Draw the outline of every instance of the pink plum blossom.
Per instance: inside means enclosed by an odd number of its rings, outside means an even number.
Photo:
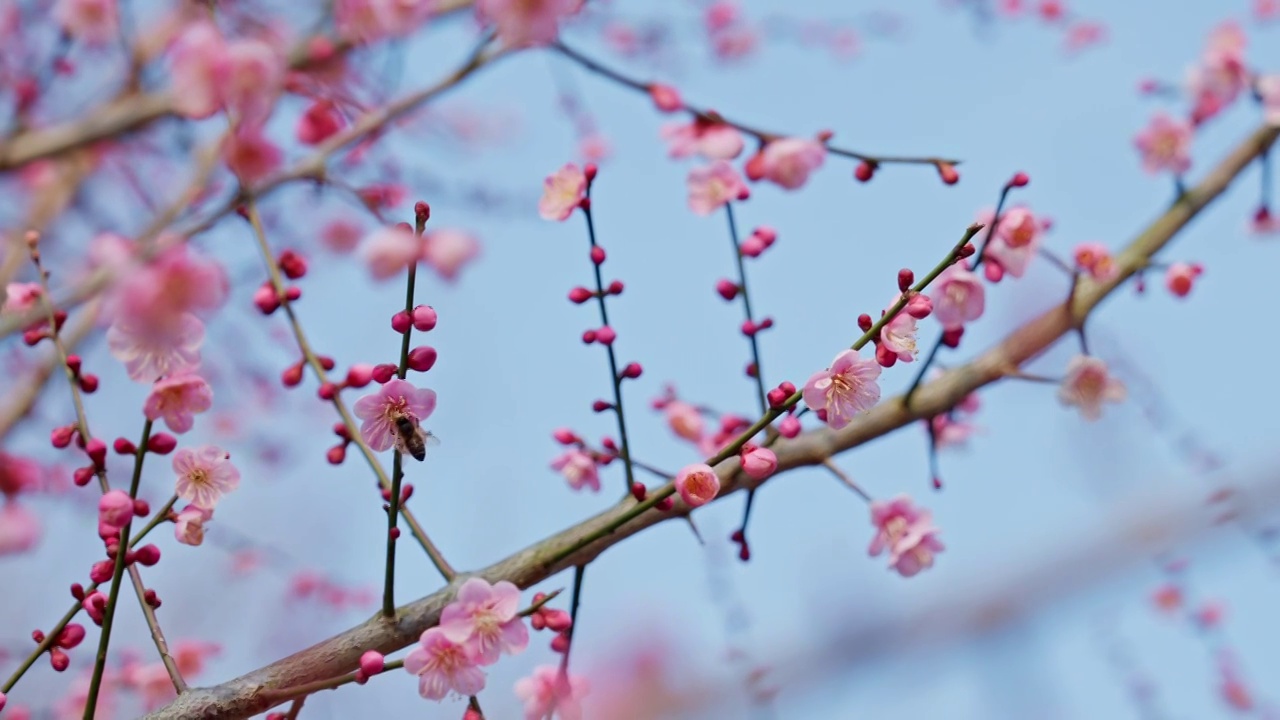
[[[536,667],[531,676],[517,681],[514,688],[515,694],[524,704],[524,720],[546,720],[557,717],[561,720],[583,720],[581,701],[589,693],[589,686],[585,678],[567,673],[562,674],[555,666],[544,665]]]
[[[481,250],[480,242],[470,234],[461,230],[445,228],[425,233],[422,243],[421,260],[434,269],[445,281],[454,281],[464,266],[479,257]]]
[[[171,342],[188,331],[188,314],[202,315],[216,311],[225,303],[230,287],[229,279],[221,264],[194,251],[174,235],[158,241],[165,249],[149,261],[131,269],[122,269],[119,280],[109,296],[107,313],[114,321],[128,326],[152,339]]]
[[[843,428],[858,414],[867,411],[880,400],[880,390],[877,380],[881,371],[880,365],[873,360],[862,360],[855,350],[846,350],[836,356],[829,369],[813,374],[804,385],[802,395],[807,406],[818,414],[833,430]]]
[[[1080,354],[1068,362],[1066,373],[1058,394],[1061,404],[1077,406],[1085,420],[1092,421],[1101,418],[1103,401],[1117,403],[1126,399],[1127,394],[1125,386],[1117,379],[1109,375],[1105,362],[1098,358]]]
[[[270,115],[277,95],[283,83],[285,71],[284,60],[279,51],[266,41],[252,38],[236,39],[227,44],[225,53],[226,71],[220,76],[221,82],[219,88],[221,100],[226,109],[234,115],[239,127],[260,126]]]
[[[814,140],[799,138],[784,138],[767,143],[761,154],[760,169],[763,177],[788,190],[798,189],[806,182],[810,174],[823,164],[826,153],[825,146]]]
[[[398,437],[395,425],[397,418],[408,418],[415,426],[426,420],[435,409],[437,398],[435,391],[425,388],[419,389],[406,380],[394,379],[381,386],[376,392],[358,399],[354,406],[354,414],[362,420],[361,435],[370,448],[376,451],[385,451],[395,445]]]
[[[1233,21],[1227,21],[1216,27],[1210,34],[1199,63],[1188,72],[1188,89],[1194,100],[1192,115],[1193,122],[1197,125],[1213,117],[1232,103],[1248,85],[1249,73],[1243,56],[1247,40],[1242,28]]]
[[[0,493],[7,497],[12,498],[25,491],[36,489],[40,482],[42,472],[39,463],[32,459],[0,451]]]
[[[935,537],[938,531],[933,525],[930,511],[915,508],[909,496],[901,495],[889,501],[876,500],[871,503],[871,520],[877,531],[870,544],[868,551],[871,556],[878,556],[887,549],[889,553],[889,567],[904,577],[910,577],[933,565],[935,554],[944,550],[944,545]]]
[[[250,185],[264,178],[273,172],[280,166],[283,156],[279,148],[264,136],[261,127],[256,125],[241,125],[223,147],[223,160],[227,166],[243,184]]]
[[[597,465],[591,455],[577,448],[568,450],[553,461],[551,467],[562,474],[573,490],[580,490],[586,487],[596,493],[601,489]]]
[[[1027,266],[1038,250],[1042,228],[1041,222],[1026,208],[1017,207],[1009,210],[999,220],[996,230],[996,234],[987,247],[986,254],[988,258],[997,262],[1002,269],[1016,278],[1021,278],[1025,273]]]
[[[203,323],[195,316],[189,313],[183,316],[179,331],[171,336],[156,336],[152,333],[140,332],[132,322],[118,320],[109,327],[106,335],[110,354],[124,364],[130,379],[143,383],[151,383],[162,377],[196,370],[200,364],[200,350],[205,334]]]
[[[416,264],[423,254],[423,243],[406,224],[379,228],[366,237],[360,244],[358,251],[361,257],[367,264],[373,278],[380,281],[394,277]]]
[[[1280,74],[1272,74],[1259,77],[1255,83],[1255,88],[1262,102],[1265,121],[1273,125],[1280,125]]]
[[[977,433],[978,429],[974,424],[962,418],[959,413],[943,413],[933,417],[928,422],[932,423],[935,446],[938,450],[966,445],[970,437]]]
[[[203,508],[212,510],[223,495],[236,489],[240,482],[240,472],[230,461],[230,454],[216,446],[207,445],[195,448],[181,448],[175,454],[171,465],[177,476],[175,492],[179,497]]]
[[[177,514],[174,532],[176,540],[180,543],[192,546],[198,546],[202,544],[204,538],[205,524],[212,519],[212,511],[194,504],[190,504]]]
[[[727,203],[736,200],[745,200],[749,195],[749,190],[735,169],[727,161],[717,161],[710,165],[692,169],[688,176],[689,206],[694,213],[701,215],[708,215]]]
[[[520,590],[510,581],[501,581],[493,585],[482,578],[474,577],[463,583],[454,601],[445,607],[440,617],[439,627],[450,642],[467,645],[474,662],[480,665],[494,664],[503,652],[514,655],[522,652],[529,644],[529,634],[522,618],[518,616],[520,596]]]
[[[755,446],[749,443],[743,446],[741,454],[741,463],[743,471],[751,478],[757,480],[763,480],[769,477],[776,471],[778,462],[776,455],[773,451],[767,448]]]
[[[220,84],[227,71],[226,44],[218,30],[210,22],[198,21],[188,26],[177,39],[172,48],[171,85],[173,89],[175,110],[188,118],[201,119],[213,115],[220,108]]]
[[[0,306],[0,313],[11,314],[23,313],[37,306],[42,293],[42,289],[40,283],[22,283],[14,282],[7,285],[5,289],[5,296]]]
[[[52,7],[52,17],[68,35],[90,44],[104,45],[117,37],[119,16],[117,0],[57,0]]]
[[[539,214],[544,220],[565,221],[586,197],[587,180],[583,171],[575,163],[568,163],[545,179],[543,193],[539,202]]]
[[[684,502],[691,507],[699,507],[714,499],[720,490],[720,481],[716,472],[708,465],[701,463],[695,463],[682,468],[677,474],[674,481],[675,487]]]
[[[742,134],[735,128],[724,123],[709,121],[699,117],[688,123],[667,123],[661,129],[661,137],[668,142],[670,158],[685,158],[697,154],[709,160],[732,160],[742,153],[744,145]]]
[[[117,488],[104,493],[99,499],[98,507],[99,513],[99,524],[109,527],[114,531],[118,531],[130,523],[134,515],[134,501],[125,491]]]
[[[485,687],[485,676],[472,654],[470,646],[450,641],[441,627],[432,627],[423,632],[418,643],[405,658],[404,670],[419,677],[419,693],[424,699],[441,700],[451,691],[464,696],[475,695]]]
[[[880,345],[888,352],[893,353],[897,360],[908,363],[913,362],[917,352],[917,315],[926,310],[932,311],[931,305],[927,308],[920,308],[922,301],[928,303],[928,296],[918,295],[910,300],[892,319],[880,329]],[[897,295],[886,310],[891,309],[901,298]],[[914,302],[916,308],[911,308]],[[915,313],[910,310],[917,309]]]
[[[1165,281],[1166,286],[1173,295],[1180,298],[1186,297],[1192,290],[1195,280],[1204,272],[1201,265],[1182,262],[1176,262],[1170,264],[1166,272]]]
[[[412,32],[430,17],[435,4],[434,0],[338,0],[334,8],[335,22],[342,37],[364,42],[371,42],[390,37],[400,37]]]
[[[165,377],[154,384],[144,404],[144,415],[151,421],[162,419],[172,432],[183,433],[191,429],[194,423],[194,415],[207,411],[212,406],[212,390],[206,381],[198,375],[190,373],[183,373]]]
[[[498,36],[507,47],[517,47],[548,44],[556,39],[561,21],[577,13],[583,5],[583,0],[476,0],[476,12],[482,20],[496,25]]]
[[[1144,169],[1151,174],[1167,171],[1179,175],[1188,171],[1191,165],[1190,148],[1193,131],[1189,123],[1181,120],[1176,120],[1163,113],[1158,113],[1152,119],[1146,128],[1137,135],[1134,142],[1141,156]]]
[[[985,289],[977,275],[965,268],[962,262],[948,267],[935,281],[932,297],[934,314],[945,330],[956,330],[980,318],[985,308]]]
[[[666,420],[669,426],[676,435],[684,439],[695,443],[701,441],[704,431],[704,421],[702,415],[693,405],[679,400],[674,400],[666,404],[664,409]]]
[[[1077,246],[1073,254],[1076,265],[1085,271],[1095,280],[1102,282],[1110,280],[1118,274],[1118,270],[1110,253],[1106,246],[1096,242],[1087,242]]]
[[[0,507],[0,556],[25,552],[31,550],[39,540],[41,532],[40,520],[23,505],[15,501],[5,501]]]

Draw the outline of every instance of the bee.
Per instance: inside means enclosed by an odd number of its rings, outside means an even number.
[[[396,448],[403,453],[410,455],[419,461],[424,461],[426,454],[426,446],[439,444],[437,436],[422,427],[407,416],[402,416],[395,419],[395,426],[397,435]]]

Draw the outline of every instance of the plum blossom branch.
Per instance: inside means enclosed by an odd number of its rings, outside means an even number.
[[[655,85],[637,80],[580,53],[558,41],[552,47],[562,55],[590,71],[625,87],[647,95],[652,95]],[[873,155],[828,145],[825,150],[832,154],[858,160],[872,165],[887,164],[922,164],[940,167],[960,164],[960,160],[937,157]],[[678,108],[688,112],[700,120],[718,123],[730,126],[765,143],[784,137],[784,135],[759,129],[726,117],[716,112],[680,102]]]
[[[323,386],[333,386],[321,361],[310,345],[287,295],[281,271],[268,243],[254,199],[250,197],[246,204],[246,213],[258,242],[260,252],[267,267],[271,284],[284,310],[297,344],[307,363]],[[360,432],[359,428],[339,392],[335,390],[329,400],[338,412],[350,438],[360,449],[368,464],[375,474],[381,487],[389,492],[392,486],[392,482]],[[408,507],[400,506],[400,513],[408,524],[413,534],[441,575],[449,582],[453,579],[455,572],[428,536]]]
[[[1280,128],[1264,126],[1254,131],[1177,203],[1141,232],[1116,258],[1117,276],[1105,281],[1086,279],[1071,301],[1055,305],[1020,326],[982,355],[921,386],[909,407],[902,396],[885,400],[838,431],[822,427],[777,444],[778,472],[764,480],[753,480],[740,473],[740,463],[727,454],[716,465],[716,473],[726,482],[719,498],[781,476],[788,469],[821,464],[824,460],[952,407],[967,395],[1002,378],[1070,332],[1076,318],[1086,316],[1161,249],[1224,190],[1257,156],[1275,144]],[[422,632],[438,623],[440,614],[457,590],[452,585],[401,607],[394,625],[376,617],[299,652],[215,687],[191,689],[165,707],[146,715],[144,720],[174,720],[194,716],[220,720],[248,717],[270,706],[265,693],[343,673],[357,666],[360,655],[371,648],[388,653],[417,641]],[[626,498],[614,506],[475,573],[493,583],[505,579],[524,589],[568,568],[590,562],[611,547],[652,526],[679,517],[680,513],[631,514],[638,505]],[[1026,584],[1057,598],[1063,578],[1056,564],[1037,559],[1034,578],[1048,582]],[[1127,546],[1134,536],[1149,541],[1159,533],[1134,534],[1130,525],[1121,536],[1104,538],[1099,557],[1112,562],[1120,558],[1111,549]],[[934,611],[933,621],[960,619],[950,611]],[[1276,483],[1266,497],[1278,503]],[[968,613],[965,620],[990,615]],[[900,638],[901,630],[893,629],[889,637]],[[1088,568],[1096,568],[1096,557],[1090,557]],[[1194,510],[1200,513],[1202,503],[1197,499]]]

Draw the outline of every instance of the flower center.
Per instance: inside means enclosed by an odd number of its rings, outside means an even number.
[[[189,480],[193,485],[204,486],[210,484],[208,474],[206,470],[201,468],[198,468],[191,471],[188,475]]]

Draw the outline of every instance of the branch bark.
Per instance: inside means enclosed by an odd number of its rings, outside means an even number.
[[[1026,323],[981,356],[918,388],[909,408],[902,396],[888,399],[839,432],[822,427],[774,446],[779,461],[777,477],[787,470],[824,463],[825,459],[905,426],[949,409],[965,396],[1015,371],[1020,365],[1042,353],[1064,335],[1082,325],[1092,311],[1123,282],[1145,266],[1195,216],[1222,193],[1251,162],[1275,144],[1280,128],[1265,126],[1256,130],[1117,256],[1118,276],[1104,283],[1082,279],[1072,297]],[[366,622],[283,659],[215,687],[190,689],[167,706],[145,716],[145,720],[211,719],[247,718],[272,707],[269,692],[345,674],[358,667],[359,656],[369,648],[388,654],[413,644],[422,632],[437,623],[442,610],[468,575],[462,574],[448,586],[398,609],[393,619],[376,615]],[[676,512],[647,512],[605,537],[578,547],[584,539],[619,517],[636,502],[628,497],[613,507],[475,573],[492,582],[508,580],[525,589],[565,569],[591,562],[608,548],[656,524],[680,518],[687,509],[678,504]],[[725,486],[717,501],[737,491],[764,484],[739,473],[739,461],[733,457],[715,468]]]

